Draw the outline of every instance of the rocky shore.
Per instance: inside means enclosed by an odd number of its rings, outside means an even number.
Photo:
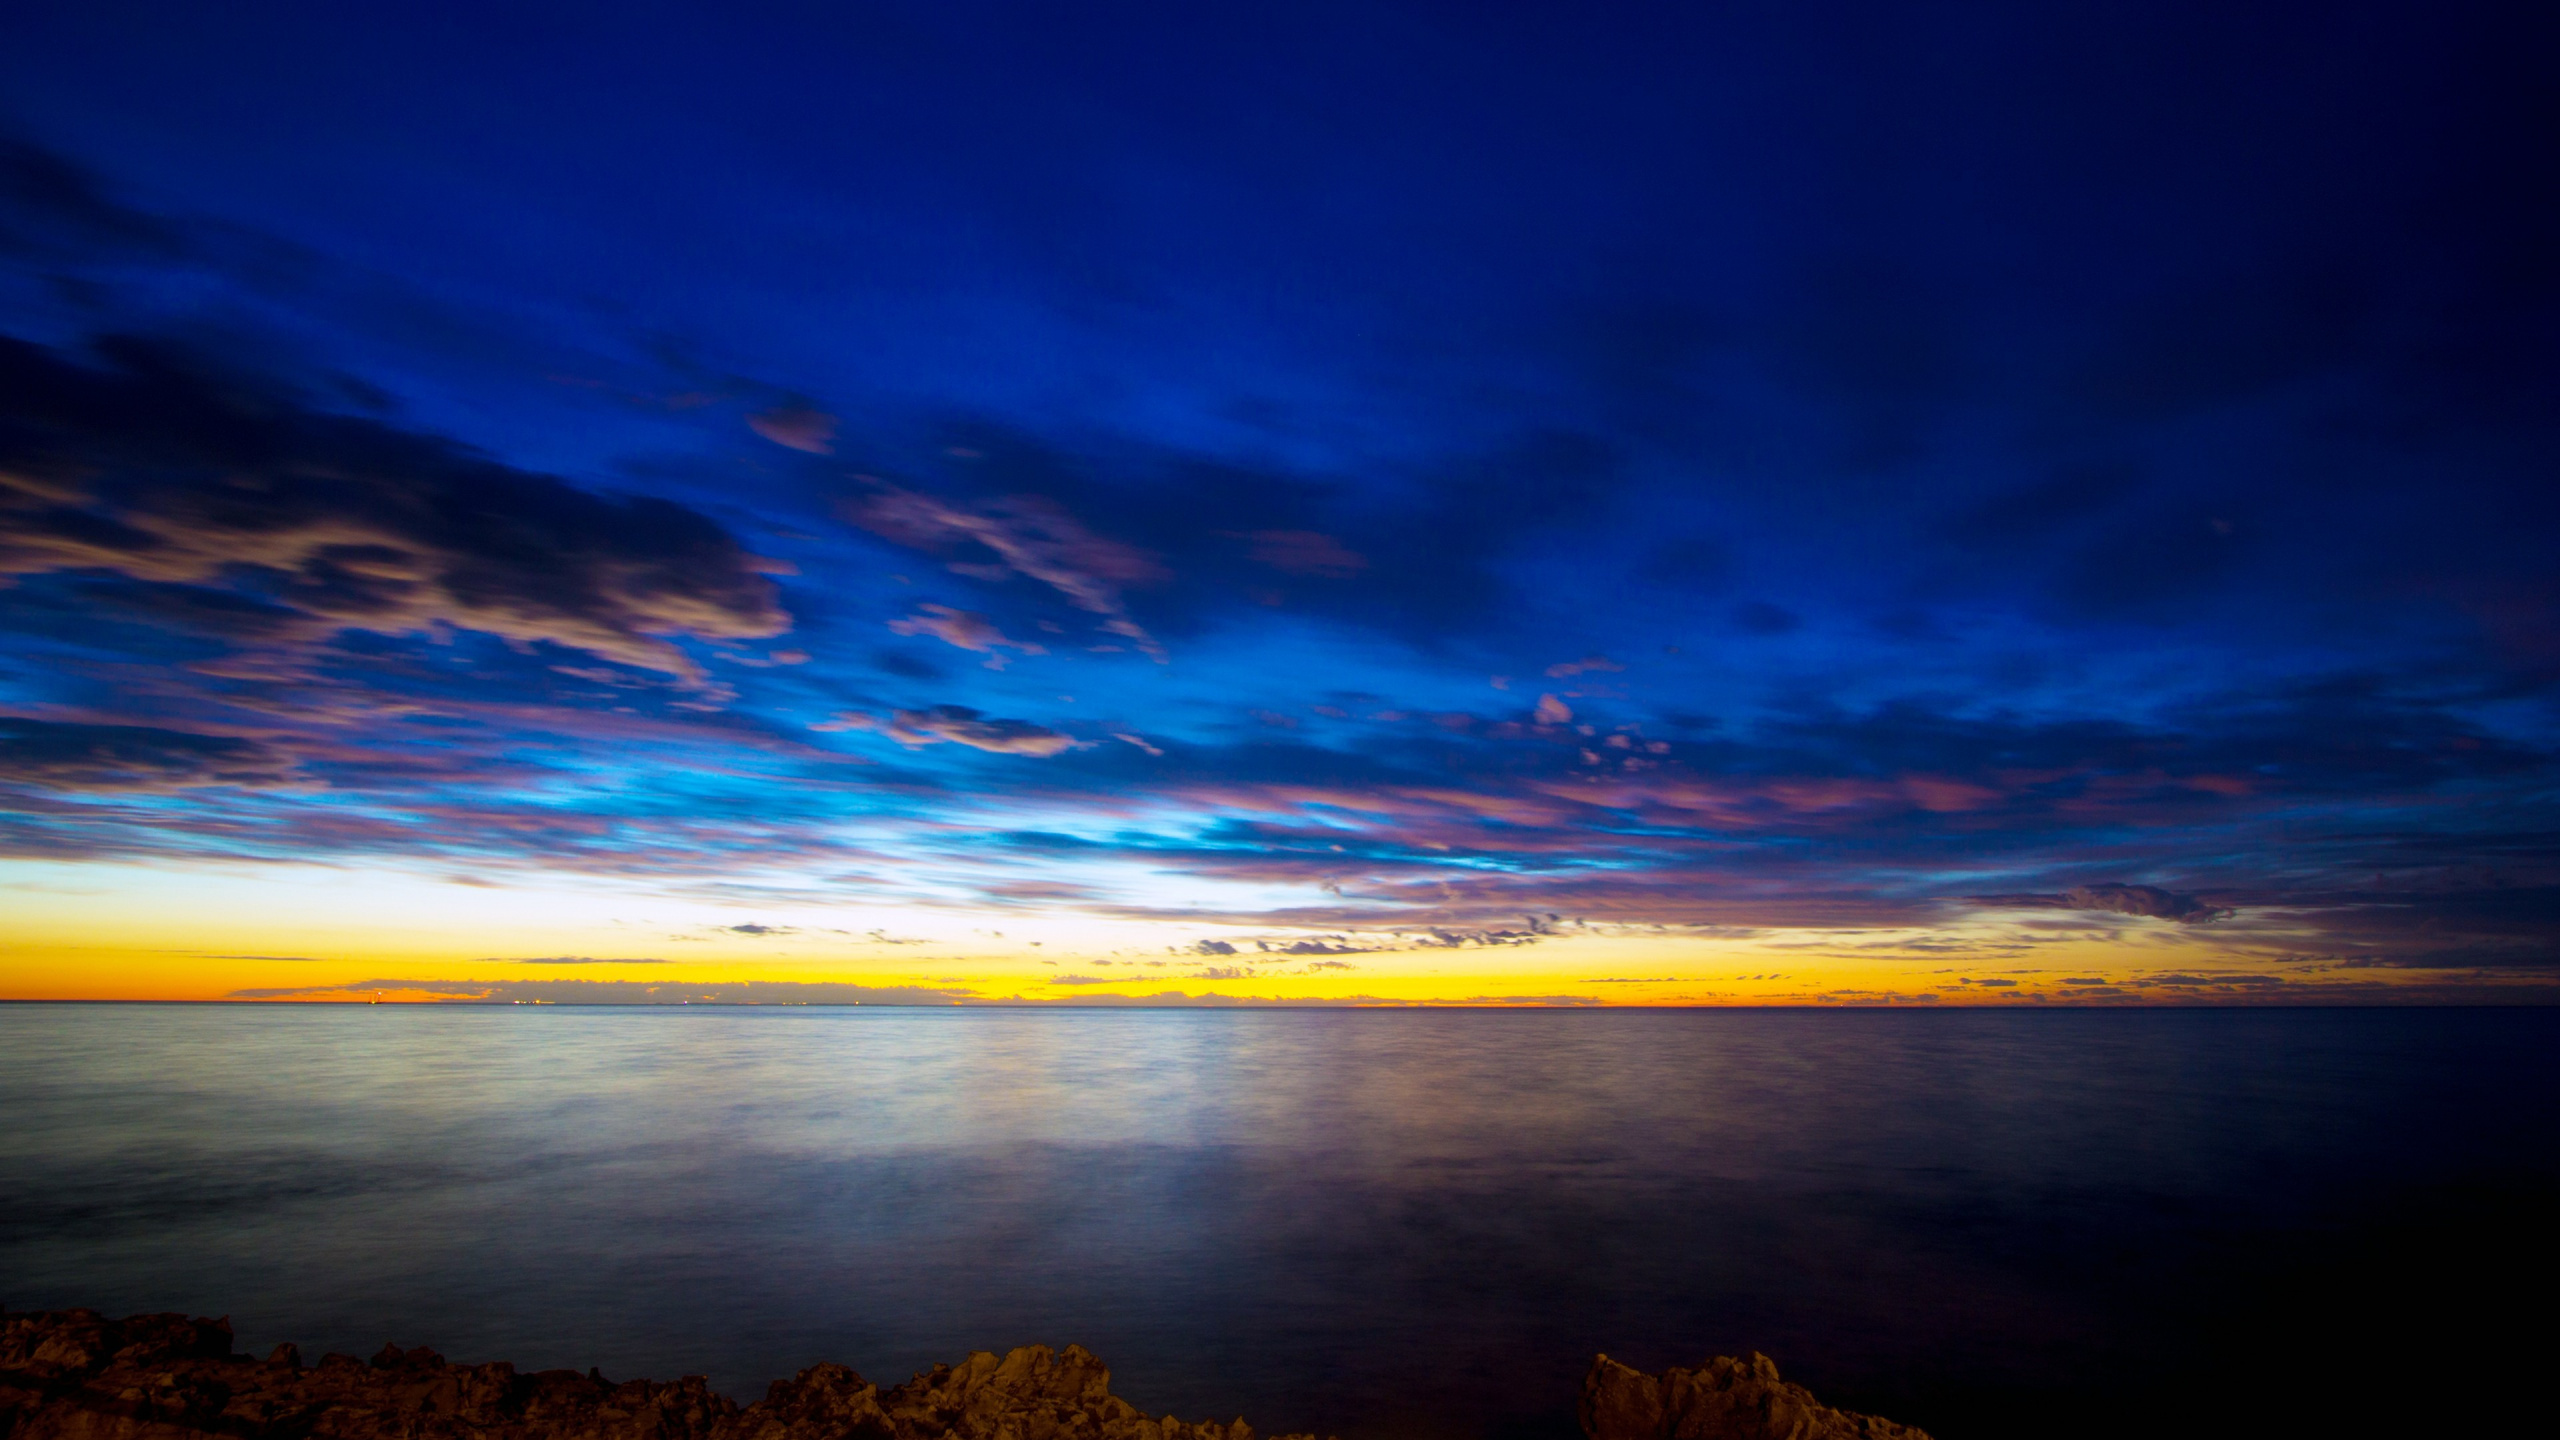
[[[743,1407],[711,1390],[704,1377],[610,1382],[593,1370],[521,1373],[508,1363],[455,1364],[429,1350],[388,1345],[368,1361],[334,1353],[309,1366],[290,1344],[261,1359],[233,1353],[229,1322],[164,1313],[111,1320],[88,1310],[0,1313],[0,1440],[663,1440],[1258,1440],[1250,1424],[1149,1416],[1109,1392],[1109,1369],[1082,1347],[1023,1346],[1000,1358],[983,1351],[884,1389],[842,1365],[820,1364],[773,1384],[764,1400]],[[1826,1407],[1757,1354],[1649,1375],[1598,1356],[1585,1378],[1578,1412],[1589,1440],[1928,1440],[1919,1430]]]

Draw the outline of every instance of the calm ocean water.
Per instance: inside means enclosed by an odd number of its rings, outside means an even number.
[[[369,1353],[387,1340],[527,1366],[599,1366],[612,1378],[702,1373],[741,1398],[815,1359],[839,1359],[884,1382],[973,1349],[1081,1341],[1114,1366],[1116,1390],[1146,1408],[1373,1440],[1399,1435],[1527,1439],[1570,1433],[1573,1382],[1596,1349],[1648,1367],[1759,1348],[1824,1396],[1965,1437],[2068,1433],[2213,1433],[2195,1400],[2315,1409],[2394,1366],[2450,1367],[2479,1395],[2545,1368],[2560,1141],[2560,1013],[2544,1011],[1694,1012],[1275,1012],[0,1005],[0,1303],[229,1314],[244,1344]],[[2532,1314],[2491,1319],[2508,1295],[2530,1297]]]

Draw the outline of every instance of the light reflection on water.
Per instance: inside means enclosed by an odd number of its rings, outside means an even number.
[[[1825,1393],[1983,1435],[2016,1425],[2001,1397],[2100,1394],[2210,1331],[2216,1269],[2264,1237],[2303,1234],[2433,1184],[2484,1174],[2537,1185],[2560,1169],[2554,1078],[2560,1018],[2547,1012],[2213,1011],[2107,1013],[1032,1011],[0,1005],[0,1302],[230,1314],[247,1348],[295,1338],[311,1353],[428,1342],[451,1356],[665,1377],[699,1371],[738,1396],[822,1357],[888,1380],[973,1349],[1082,1341],[1115,1366],[1115,1388],[1146,1408],[1345,1434],[1532,1435],[1569,1430],[1572,1382],[1595,1349],[1651,1366],[1758,1348]]]

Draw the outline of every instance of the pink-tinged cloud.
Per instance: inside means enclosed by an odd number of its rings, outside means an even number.
[[[263,651],[306,651],[343,630],[418,636],[468,629],[520,643],[548,642],[699,682],[704,671],[668,637],[745,641],[780,634],[791,625],[758,561],[707,515],[664,499],[613,500],[379,423],[302,412],[290,396],[259,393],[249,382],[192,375],[174,356],[119,354],[136,372],[72,365],[32,346],[10,348],[9,453],[0,457],[0,577],[70,571],[110,572],[138,580],[230,589],[248,583],[277,618],[254,641]]]
[[[1036,643],[1012,640],[983,614],[927,602],[915,614],[887,622],[887,628],[898,634],[931,636],[966,651],[988,654],[990,668],[1003,668],[1002,649],[1009,648],[1026,655],[1045,655],[1047,649]]]
[[[1902,787],[1913,803],[1933,813],[1958,813],[1989,808],[2005,801],[2007,797],[2002,791],[1985,785],[1936,776],[1907,776],[1902,779]]]
[[[1010,496],[967,509],[881,482],[870,496],[844,505],[850,520],[896,543],[927,551],[942,551],[972,542],[998,557],[995,565],[966,560],[947,562],[946,569],[972,578],[998,580],[1018,575],[1049,586],[1076,607],[1101,618],[1101,630],[1130,639],[1138,649],[1161,662],[1167,657],[1162,647],[1128,615],[1122,596],[1123,588],[1166,580],[1168,572],[1145,551],[1092,533],[1059,505],[1039,496]]]
[[[1046,758],[1077,747],[1081,743],[1065,734],[1026,721],[985,718],[971,707],[944,705],[925,710],[896,710],[886,719],[852,711],[810,728],[820,731],[866,731],[883,734],[912,749],[947,742],[989,752]]]
[[[1538,724],[1557,725],[1569,723],[1573,720],[1573,712],[1565,703],[1552,694],[1542,694],[1535,708],[1534,717]]]
[[[1724,828],[1776,827],[1822,821],[1829,817],[1914,809],[1946,813],[1984,808],[2007,798],[1987,787],[1929,777],[1886,778],[1811,776],[1716,779],[1602,774],[1579,780],[1556,779],[1533,782],[1534,789],[1609,809],[1651,814]]]
[[[293,758],[256,738],[146,726],[45,720],[0,715],[0,784],[25,784],[51,791],[112,791],[129,793],[179,790],[214,785],[273,786],[291,779]]]
[[[1588,672],[1622,672],[1626,667],[1602,655],[1593,654],[1576,661],[1560,663],[1547,667],[1544,673],[1551,678],[1566,678]]]
[[[1332,579],[1351,578],[1369,569],[1369,560],[1330,536],[1313,531],[1268,530],[1247,533],[1252,561],[1287,574]]]
[[[805,453],[821,455],[831,454],[838,421],[834,415],[801,401],[795,401],[747,417],[747,424],[752,431],[772,443]]]
[[[742,641],[784,633],[791,624],[747,555],[706,525],[698,558],[671,553],[604,554],[611,542],[610,502],[589,500],[599,513],[593,529],[554,531],[557,548],[542,554],[485,555],[455,543],[432,519],[408,513],[421,496],[378,507],[352,483],[320,481],[291,487],[302,492],[246,516],[230,501],[202,508],[180,501],[159,514],[127,510],[93,539],[25,535],[0,542],[0,575],[97,568],[151,581],[213,585],[240,571],[261,569],[291,578],[284,598],[306,623],[271,638],[312,643],[343,629],[386,634],[434,634],[440,625],[524,642],[547,641],[639,668],[703,680],[701,666],[663,636]]]

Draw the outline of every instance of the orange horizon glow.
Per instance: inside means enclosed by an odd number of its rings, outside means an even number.
[[[101,866],[13,862],[4,870],[13,901],[0,963],[0,1000],[182,1001],[879,1004],[985,1005],[1694,1006],[2340,1003],[2547,1001],[2542,984],[2477,973],[2448,988],[2444,975],[2291,955],[2282,916],[2189,925],[2149,918],[1981,910],[1926,927],[1726,926],[1711,934],[1667,926],[1569,921],[1513,944],[1452,946],[1418,941],[1409,933],[1100,916],[1063,907],[1002,912],[828,904],[801,893],[757,902],[536,872],[505,884],[313,866]]]

